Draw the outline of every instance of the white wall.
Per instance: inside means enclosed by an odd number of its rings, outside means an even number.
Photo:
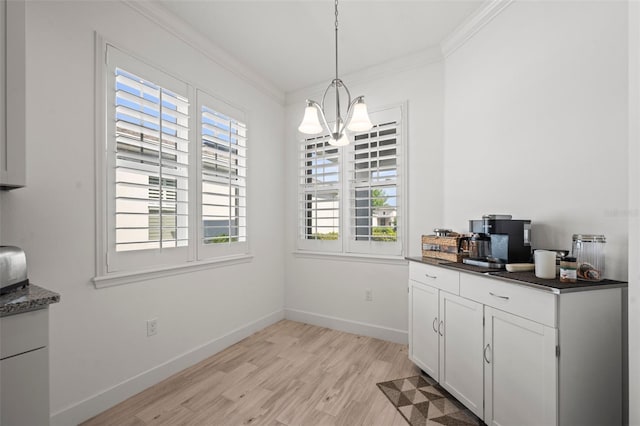
[[[629,5],[629,92],[630,96],[629,109],[629,253],[629,309],[628,313],[629,321],[629,401],[640,401],[640,344],[640,265],[638,261],[640,254],[640,123],[640,115],[640,3],[631,1]],[[629,425],[640,425],[640,404],[634,403],[629,405]]]
[[[444,224],[455,229],[467,229],[468,221],[488,213],[507,213],[521,219],[531,219],[533,223],[533,244],[535,248],[571,249],[572,233],[604,234],[607,238],[606,276],[617,279],[627,280],[627,19],[625,2],[574,2],[518,1],[513,3],[465,44],[447,57],[445,75]]]
[[[327,82],[287,95],[286,126],[287,153],[286,220],[287,225],[286,268],[287,273],[286,304],[288,317],[342,329],[406,342],[407,322],[407,289],[408,269],[405,261],[387,262],[319,257],[299,257],[295,255],[297,230],[297,162],[300,139],[296,129],[302,117],[305,97],[319,100],[331,77],[327,75]],[[404,143],[408,143],[408,215],[410,219],[408,226],[408,255],[420,256],[420,236],[442,224],[441,204],[442,194],[442,135],[443,71],[440,52],[425,51],[396,62],[381,65],[355,75],[341,76],[353,95],[365,95],[369,110],[404,102],[408,103],[407,125],[408,133]],[[372,289],[373,302],[365,302],[365,289]]]
[[[283,317],[284,301],[282,187],[284,108],[282,103],[209,59],[123,3],[110,1],[77,2],[31,1],[27,3],[27,188],[2,194],[2,244],[16,245],[26,249],[30,281],[61,293],[61,302],[50,307],[51,410],[54,424],[76,424],[172,372],[231,343],[251,331]],[[252,262],[97,290],[90,281],[95,274],[94,99],[94,30],[110,41],[155,63],[170,58],[165,67],[178,77],[186,77],[220,97],[248,110],[250,130],[248,191],[250,242],[254,257]],[[146,319],[158,318],[158,336],[146,338]]]

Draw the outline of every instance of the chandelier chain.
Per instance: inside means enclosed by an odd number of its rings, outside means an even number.
[[[336,80],[338,80],[338,0],[335,0],[335,54],[336,76]]]
[[[335,58],[336,76],[335,81],[336,103],[336,132],[339,132],[340,121],[340,113],[339,90],[338,59],[338,0],[335,0]]]

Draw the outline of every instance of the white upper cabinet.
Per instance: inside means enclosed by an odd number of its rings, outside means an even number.
[[[0,189],[10,189],[22,187],[26,182],[26,154],[25,145],[26,123],[26,15],[24,0],[0,0],[0,24],[6,30],[0,33],[0,179]]]
[[[5,114],[6,104],[6,93],[5,64],[6,60],[5,45],[5,32],[0,30],[0,182],[4,182],[4,171],[6,168],[5,160],[6,156],[6,118]],[[4,29],[6,25],[6,8],[7,0],[0,0],[0,27]]]

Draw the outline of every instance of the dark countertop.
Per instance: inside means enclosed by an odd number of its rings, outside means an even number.
[[[20,289],[1,296],[0,297],[0,317],[2,317],[45,308],[50,304],[59,302],[61,298],[59,294],[30,283],[26,288]]]
[[[536,277],[534,272],[530,271],[526,272],[509,272],[504,270],[485,268],[467,264],[420,257],[406,257],[407,260],[423,263],[467,273],[479,274],[517,284],[536,288],[542,290],[549,291],[558,294],[571,292],[613,288],[626,288],[629,284],[625,282],[606,279],[599,282],[594,282],[579,280],[575,283],[564,283],[557,279],[543,279]]]

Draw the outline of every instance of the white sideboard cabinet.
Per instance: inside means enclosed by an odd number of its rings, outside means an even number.
[[[521,283],[515,280],[414,261],[410,262],[409,285],[409,358],[488,425],[622,425],[622,285],[599,285],[560,289],[553,286],[553,282],[547,287]]]
[[[24,186],[26,182],[26,28],[26,9],[25,0],[0,0],[0,56],[0,189],[12,189]]]

